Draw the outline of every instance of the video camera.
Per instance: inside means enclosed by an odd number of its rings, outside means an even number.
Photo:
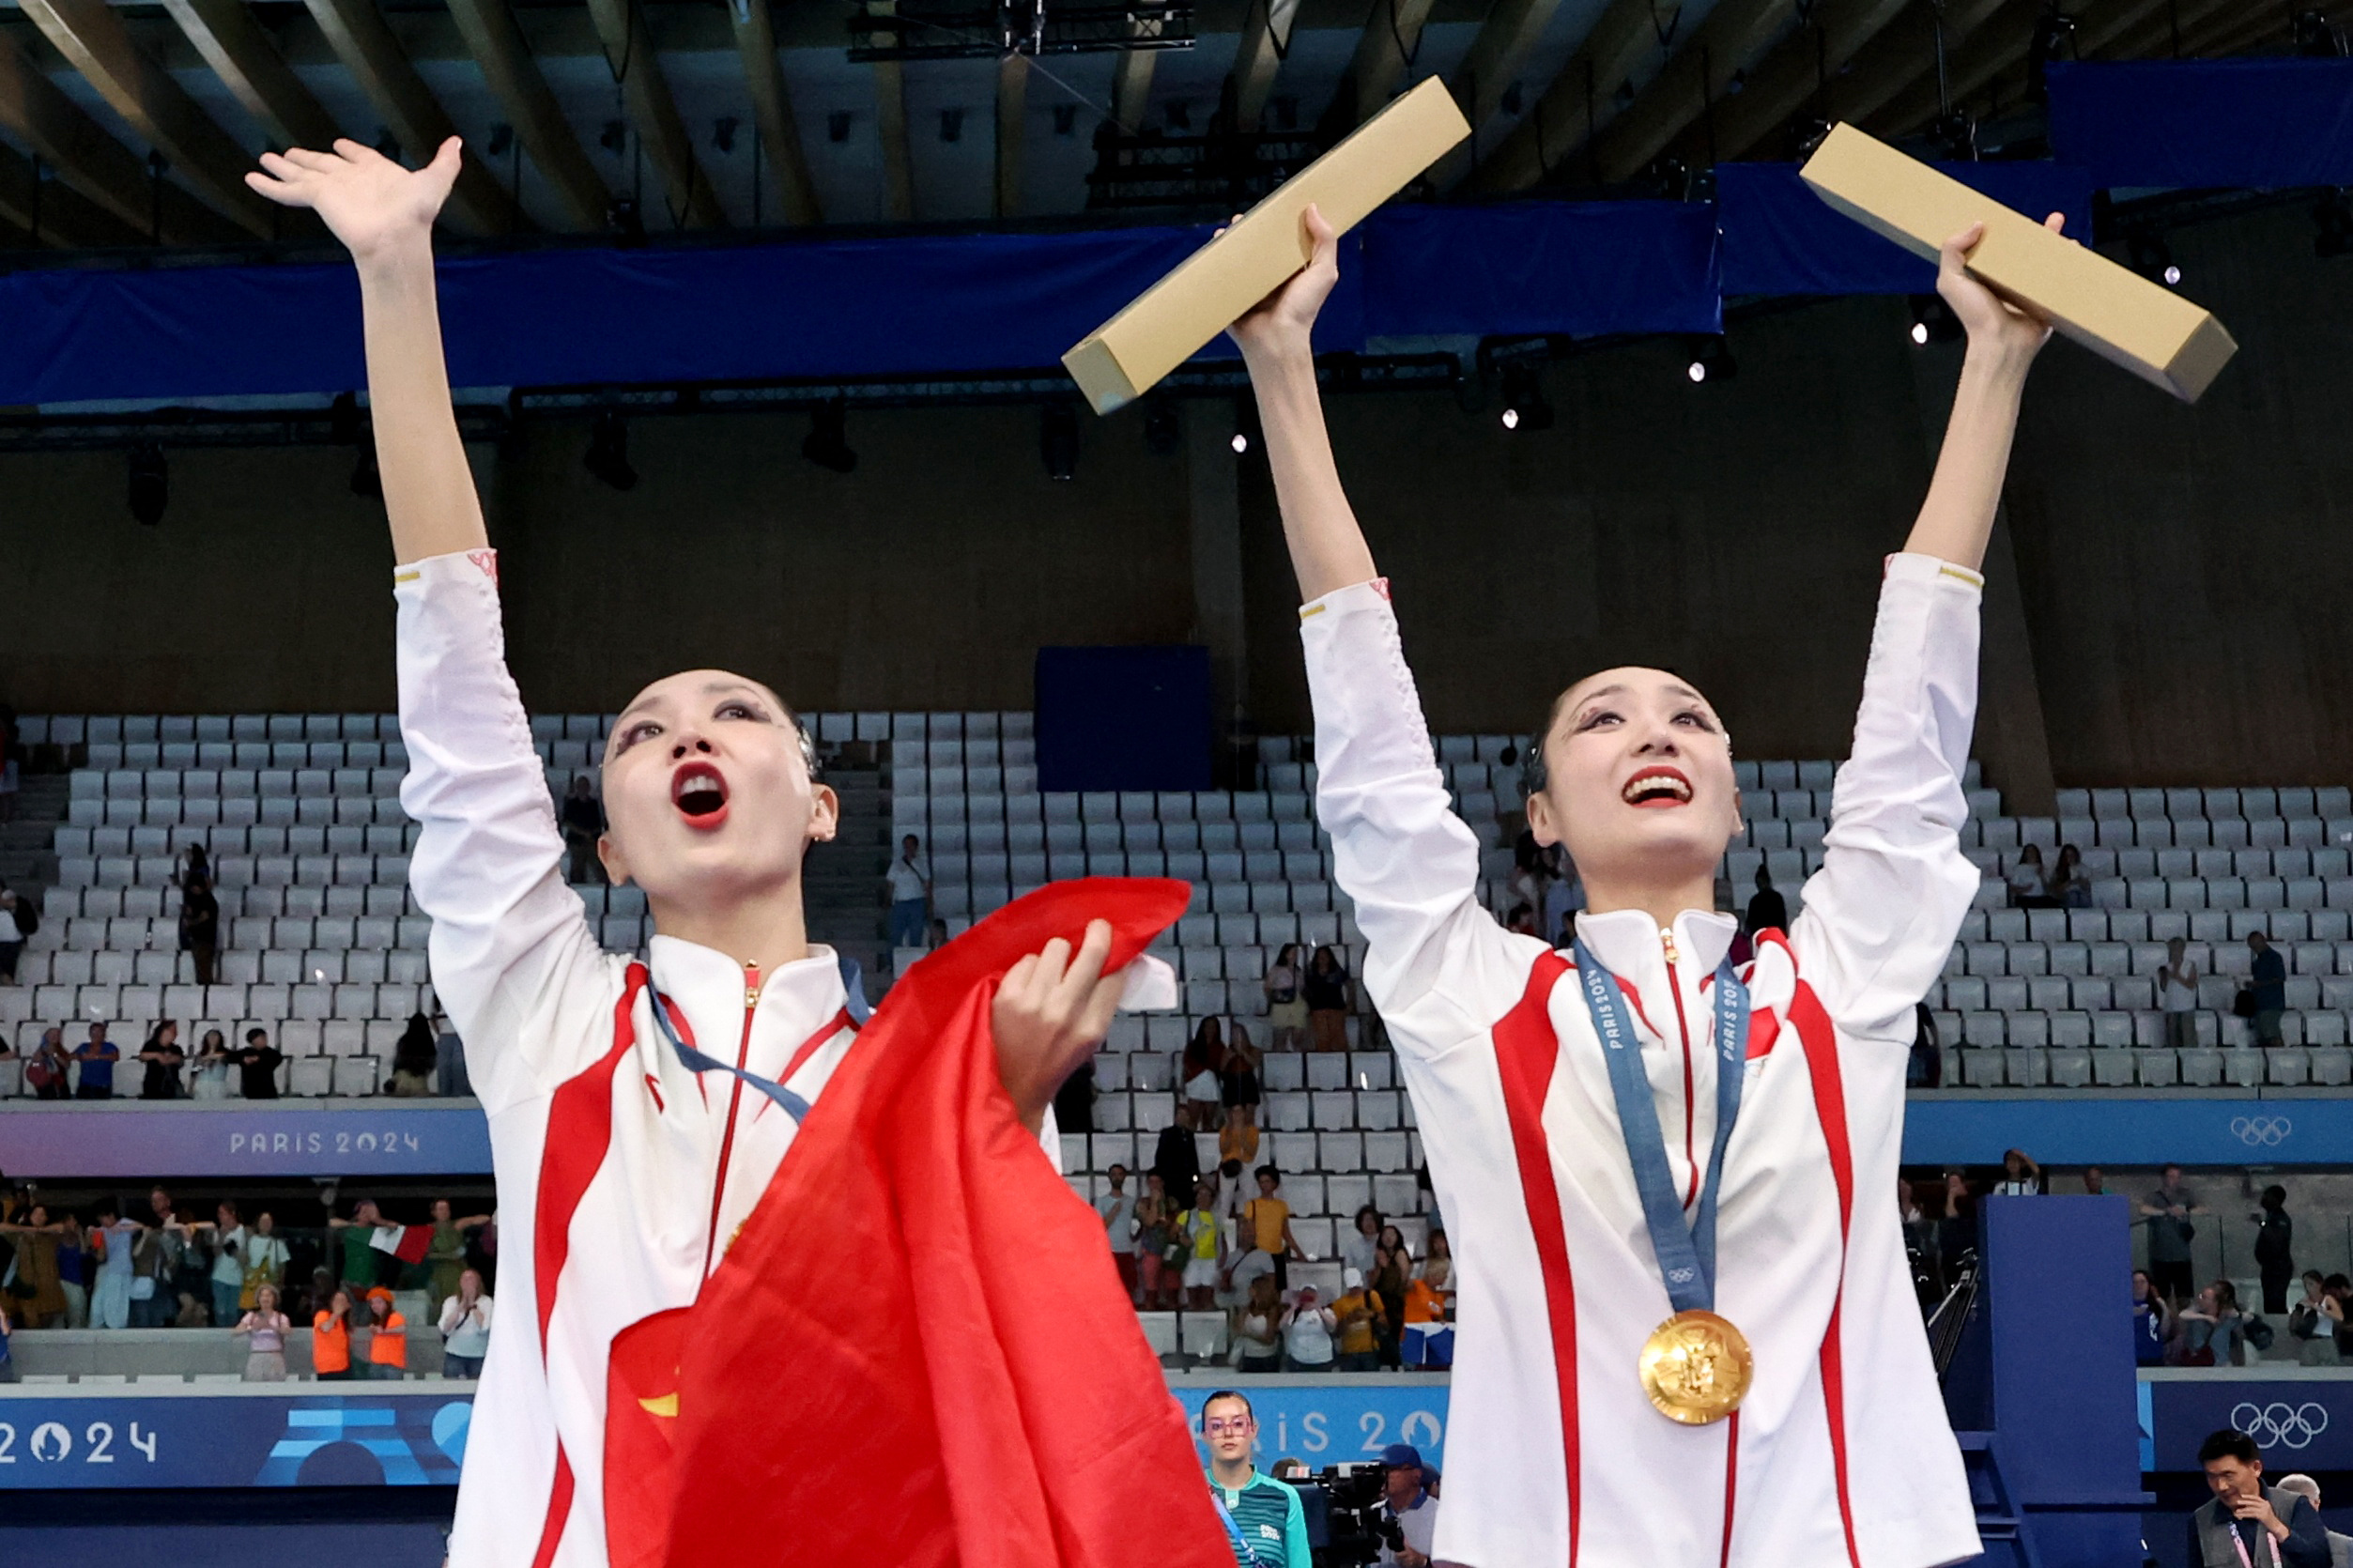
[[[1336,1464],[1306,1477],[1285,1479],[1300,1493],[1314,1568],[1362,1568],[1376,1561],[1384,1548],[1393,1553],[1406,1546],[1399,1524],[1383,1513],[1388,1468],[1375,1461]]]

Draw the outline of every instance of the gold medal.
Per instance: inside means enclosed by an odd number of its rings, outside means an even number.
[[[1645,1392],[1657,1409],[1672,1421],[1690,1425],[1710,1424],[1737,1409],[1748,1390],[1753,1375],[1752,1354],[1746,1338],[1732,1323],[1710,1311],[1689,1310],[1676,1314],[1652,1332],[1639,1356],[1638,1372]]]

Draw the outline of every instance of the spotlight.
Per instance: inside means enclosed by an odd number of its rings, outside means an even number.
[[[1231,449],[1238,456],[1246,453],[1250,446],[1249,436],[1238,428],[1231,438]]]
[[[138,522],[148,527],[158,526],[169,500],[169,477],[166,458],[159,444],[149,440],[133,447],[128,458],[128,497],[130,511]]]
[[[2166,240],[2152,229],[2142,227],[2130,230],[2127,237],[2130,264],[2132,269],[2170,286],[2177,286],[2182,277],[2181,269],[2175,262]]]
[[[2330,194],[2315,207],[2312,214],[2317,230],[2314,242],[2315,255],[2324,259],[2353,254],[2353,204],[2349,204],[2345,192],[2341,190]]]
[[[816,465],[839,474],[849,474],[857,468],[858,457],[846,442],[846,407],[840,400],[813,407],[811,429],[802,445],[803,456]]]
[[[1728,381],[1736,377],[1738,363],[1730,351],[1726,337],[1718,335],[1692,339],[1686,376],[1695,385],[1712,381]]]
[[[1148,400],[1145,408],[1144,438],[1148,452],[1159,456],[1174,455],[1181,444],[1181,424],[1177,409],[1171,400],[1161,397]]]
[[[1528,430],[1540,431],[1551,428],[1555,414],[1543,393],[1539,370],[1531,363],[1514,362],[1504,366],[1502,383],[1503,410],[1500,421],[1507,431]]]
[[[1910,302],[1912,317],[1909,335],[1914,345],[1924,346],[1932,342],[1947,342],[1959,340],[1963,334],[1962,326],[1936,294],[1914,295]]]
[[[1074,479],[1080,446],[1079,423],[1075,408],[1066,401],[1046,404],[1040,410],[1039,446],[1041,460],[1052,481],[1068,482]]]
[[[628,461],[626,428],[620,411],[608,408],[597,415],[584,461],[587,472],[617,490],[627,492],[637,484],[639,476]]]

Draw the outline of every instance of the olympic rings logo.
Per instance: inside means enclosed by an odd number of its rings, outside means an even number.
[[[2276,1146],[2284,1143],[2294,1130],[2292,1121],[2284,1116],[2238,1116],[2229,1124],[2232,1134],[2250,1146]]]
[[[2281,1401],[2261,1407],[2244,1401],[2234,1407],[2228,1419],[2232,1427],[2249,1437],[2263,1448],[2283,1447],[2301,1451],[2328,1428],[2329,1412],[2317,1403],[2307,1403],[2294,1407]]]

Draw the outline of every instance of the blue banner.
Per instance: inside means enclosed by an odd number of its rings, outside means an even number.
[[[1403,208],[1385,210],[1364,231],[1365,329],[1370,335],[1609,334],[1660,332],[1715,333],[1722,330],[1715,210],[1706,205],[1659,201],[1575,204],[1526,202],[1488,208]]]
[[[156,1177],[415,1175],[485,1175],[492,1169],[486,1119],[476,1102],[382,1099],[338,1102],[132,1102],[96,1107],[72,1103],[18,1103],[0,1109],[0,1168],[20,1178],[148,1180]]]
[[[1950,1090],[1930,1098],[1915,1096],[1907,1106],[1902,1153],[1905,1163],[1927,1165],[1999,1164],[2007,1148],[2025,1148],[2046,1165],[2151,1165],[2169,1161],[2191,1166],[2341,1166],[2353,1162],[2353,1099],[2202,1096],[2183,1091],[2144,1098],[2107,1099],[2059,1091],[2044,1099]]]
[[[2247,58],[2116,62],[2053,62],[2048,68],[2050,140],[2058,159],[2086,167],[2099,187],[2244,187],[2274,189],[2353,183],[2353,58]]]
[[[1934,287],[1935,266],[1826,206],[1799,177],[1796,165],[1784,163],[1726,163],[1716,169],[1722,243],[1722,287],[1727,295],[1752,296],[1926,293]],[[1937,163],[1938,170],[2017,210],[2040,219],[2054,209],[2065,214],[2067,234],[2085,238],[2091,233],[2093,180],[2083,169],[2043,162]]]
[[[2256,1368],[2149,1369],[2141,1372],[2145,1430],[2145,1466],[2151,1470],[2198,1471],[2196,1450],[2209,1434],[2227,1427],[2248,1434],[2262,1449],[2268,1472],[2353,1470],[2353,1369]]]
[[[1442,1470],[1449,1386],[1444,1376],[1353,1375],[1287,1377],[1236,1377],[1223,1384],[1195,1374],[1172,1391],[1184,1407],[1207,1463],[1199,1424],[1202,1407],[1210,1393],[1228,1386],[1246,1393],[1261,1430],[1255,1463],[1263,1470],[1285,1457],[1300,1459],[1315,1471],[1334,1464],[1378,1461],[1382,1449],[1394,1442],[1413,1445],[1428,1467]]]
[[[236,1392],[140,1396],[93,1392],[78,1387],[55,1392],[23,1386],[0,1391],[0,1489],[42,1489],[454,1485],[458,1478],[470,1414],[470,1394],[446,1391],[341,1396]]]

